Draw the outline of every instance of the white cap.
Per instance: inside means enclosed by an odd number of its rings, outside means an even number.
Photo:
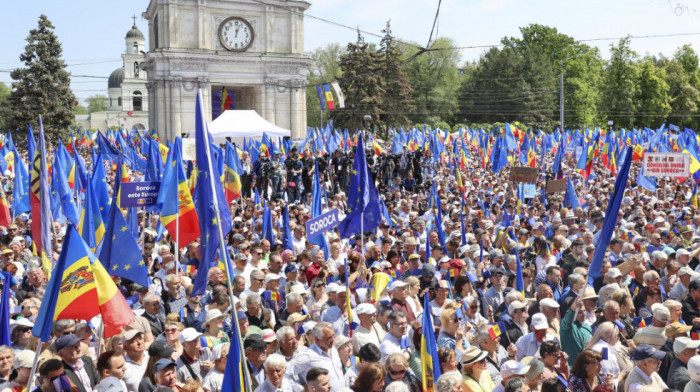
[[[694,276],[695,274],[695,273],[692,268],[688,267],[689,266],[685,266],[681,268],[680,268],[678,272],[678,277],[687,275]]]
[[[390,284],[389,291],[393,291],[394,289],[407,286],[407,283],[403,281],[399,280],[397,280]]]
[[[228,352],[230,347],[224,344],[220,344],[218,345],[212,349],[212,359],[215,360],[221,359],[226,350],[226,352]]]
[[[666,306],[659,304],[653,304],[651,307],[652,313],[654,318],[662,322],[666,322],[667,323],[671,321],[670,318],[670,312]]]
[[[335,292],[336,294],[341,293],[346,293],[346,287],[341,285],[336,285],[333,290],[332,292]]]
[[[530,367],[522,364],[514,360],[509,360],[505,362],[500,366],[500,372],[503,379],[507,379],[516,375],[523,376],[529,371]]]
[[[673,350],[676,355],[683,351],[687,349],[697,349],[700,345],[700,340],[693,340],[687,337],[677,337],[673,344]]]
[[[188,342],[192,341],[199,338],[199,337],[203,335],[193,328],[185,328],[180,334],[180,341],[181,343]]]
[[[13,363],[13,369],[26,368],[32,368],[33,363],[35,354],[30,350],[21,350],[15,357]]]
[[[273,280],[280,280],[281,278],[280,276],[274,273],[268,273],[270,274],[266,274],[264,283],[266,284]]]
[[[622,276],[621,271],[617,268],[610,268],[607,273],[607,277],[613,279],[617,278]]]
[[[540,307],[545,306],[549,308],[558,308],[561,306],[553,299],[549,298],[545,298],[540,301]]]
[[[517,300],[512,302],[511,303],[508,307],[508,313],[512,316],[515,311],[519,309],[526,308],[528,304]]]
[[[532,316],[531,323],[532,327],[536,330],[548,329],[549,327],[546,316],[542,313],[537,313]]]
[[[687,365],[688,371],[691,378],[694,382],[699,383],[700,383],[700,356],[694,356],[688,361]]]
[[[358,315],[367,314],[375,314],[377,310],[374,305],[367,303],[362,303],[356,307],[356,312]]]
[[[333,282],[332,282],[328,284],[327,284],[326,288],[326,292],[331,293],[331,292],[335,292],[335,288],[339,286],[337,283]]]

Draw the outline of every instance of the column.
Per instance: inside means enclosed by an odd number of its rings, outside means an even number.
[[[170,136],[169,140],[174,141],[175,138],[181,134],[181,92],[182,78],[178,76],[169,81],[170,91],[170,100],[171,104],[170,117]]]
[[[291,97],[290,102],[290,124],[289,128],[291,131],[291,135],[292,139],[300,137],[301,133],[299,129],[300,108],[299,97],[299,90],[301,86],[301,80],[290,80],[290,93]]]
[[[275,124],[275,87],[276,81],[272,78],[264,78],[264,92],[265,104],[264,115],[265,119],[271,123]]]

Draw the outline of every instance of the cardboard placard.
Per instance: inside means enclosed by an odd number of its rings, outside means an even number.
[[[546,190],[545,188],[546,193],[550,193],[565,192],[567,187],[567,180],[565,179],[561,179],[557,180],[553,180],[547,181],[546,186]]]
[[[512,167],[510,170],[509,180],[513,182],[530,183],[536,183],[539,171],[539,168],[523,167]]]
[[[643,175],[651,177],[690,177],[690,154],[686,153],[661,153],[645,152],[643,160]]]

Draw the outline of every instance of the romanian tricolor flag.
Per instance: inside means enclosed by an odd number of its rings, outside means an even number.
[[[198,217],[195,208],[187,182],[182,163],[179,149],[176,145],[173,152],[172,167],[168,169],[173,171],[167,184],[165,184],[165,196],[160,218],[161,222],[176,243],[181,247],[190,243],[196,239],[200,234]]]
[[[372,145],[373,143],[373,148],[375,152],[375,153],[378,157],[383,151],[382,147],[375,141],[377,140],[373,140]]]
[[[427,311],[423,313],[421,347],[421,356],[422,388],[424,392],[431,392],[435,391],[435,383],[441,374],[439,359],[437,354],[437,350],[431,313]],[[427,291],[424,296],[424,309],[430,309],[430,303]]]
[[[46,290],[32,333],[43,341],[48,341],[51,325],[56,319],[90,319],[101,314],[104,325],[104,337],[108,338],[121,332],[134,318],[133,312],[102,265],[73,226],[69,224],[64,241],[62,251]]]
[[[79,231],[84,241],[94,250],[100,244],[105,233],[105,228],[100,210],[98,201],[94,191],[94,188],[91,182],[88,182],[85,187],[86,191],[86,195],[84,207],[81,212],[79,227]]]

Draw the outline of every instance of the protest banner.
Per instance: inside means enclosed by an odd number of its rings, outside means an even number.
[[[333,228],[339,224],[338,213],[337,207],[317,217],[310,220],[306,223],[306,227],[308,235],[308,238],[313,238],[322,233],[328,230]]]
[[[644,166],[643,175],[649,177],[690,177],[690,155],[687,153],[661,153],[645,152],[644,159]]]
[[[513,182],[532,183],[536,182],[538,175],[539,171],[537,168],[525,167],[512,167],[510,170],[510,175],[509,180]]]
[[[124,182],[120,184],[121,190],[121,207],[135,207],[156,205],[156,203],[161,183],[157,181],[152,181],[148,182]]]
[[[565,192],[566,190],[567,184],[567,180],[565,179],[561,179],[559,180],[553,180],[547,181],[545,189],[546,193],[550,193]]]

